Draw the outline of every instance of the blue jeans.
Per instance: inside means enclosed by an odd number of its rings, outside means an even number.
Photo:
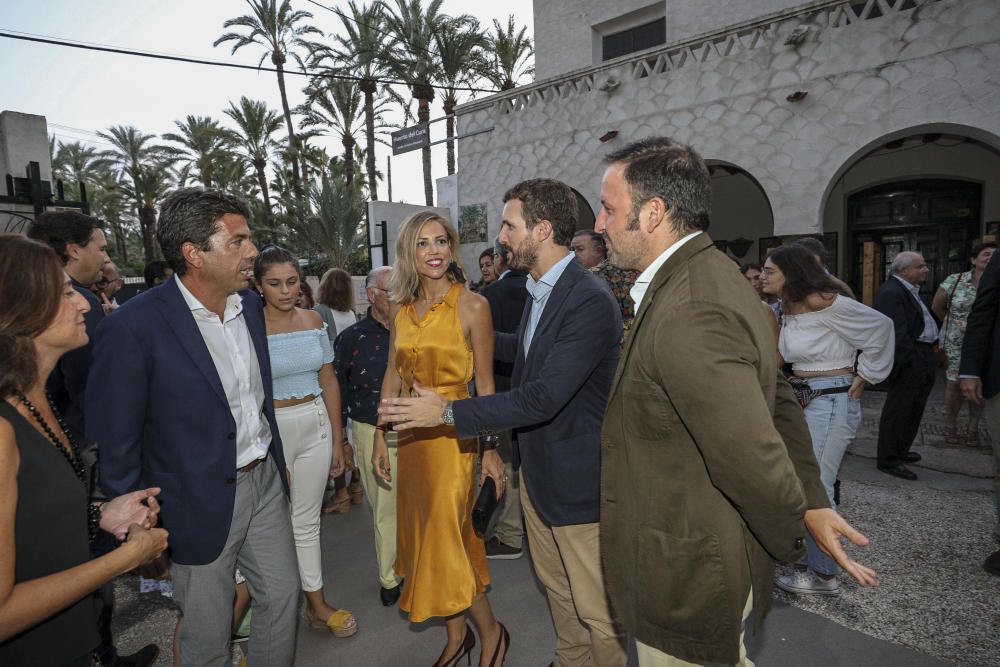
[[[845,393],[819,396],[813,399],[803,411],[809,429],[815,456],[820,469],[821,481],[832,504],[834,500],[834,486],[845,451],[854,438],[861,421],[861,402]],[[807,566],[813,572],[830,576],[838,574],[840,569],[836,562],[821,550],[807,531]],[[850,386],[854,379],[852,374],[832,377],[809,378],[808,383],[812,389],[825,389],[837,387]]]

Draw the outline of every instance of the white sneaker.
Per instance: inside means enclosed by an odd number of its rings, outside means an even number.
[[[840,591],[836,577],[825,579],[808,570],[789,575],[776,577],[775,583],[778,588],[789,593],[798,594],[829,595],[838,595]]]

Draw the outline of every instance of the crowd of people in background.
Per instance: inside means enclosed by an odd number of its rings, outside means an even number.
[[[749,665],[743,626],[763,622],[773,584],[792,594],[837,595],[842,571],[864,586],[876,584],[875,572],[846,555],[840,539],[868,544],[838,513],[837,473],[860,424],[865,388],[889,383],[879,427],[877,470],[911,482],[920,454],[911,450],[937,370],[936,347],[947,360],[947,443],[978,446],[981,413],[1000,434],[1000,352],[1000,270],[993,241],[973,246],[970,270],[946,277],[928,308],[919,291],[929,269],[919,253],[900,252],[869,308],[829,270],[827,249],[816,239],[801,239],[737,269],[708,236],[711,191],[708,170],[695,149],[662,137],[639,141],[607,156],[595,229],[578,229],[577,195],[560,181],[542,178],[519,182],[504,194],[500,235],[478,258],[481,280],[467,285],[454,226],[432,211],[413,214],[398,231],[394,266],[374,268],[365,278],[366,313],[357,317],[351,275],[336,266],[324,273],[314,296],[297,257],[279,246],[254,247],[247,203],[218,189],[180,188],[162,203],[156,238],[165,260],[145,266],[145,290],[119,304],[123,278],[108,256],[101,221],[74,211],[41,214],[24,237],[0,234],[0,544],[0,649],[0,664],[152,665],[160,649],[150,644],[131,656],[117,655],[111,630],[114,578],[143,565],[170,577],[180,613],[173,652],[177,665],[227,665],[233,641],[246,641],[249,665],[292,665],[301,596],[309,626],[342,639],[362,628],[338,589],[323,584],[322,513],[343,513],[366,497],[372,509],[379,599],[418,623],[444,617],[446,636],[436,665],[451,667],[480,647],[480,667],[503,666],[516,641],[491,608],[489,560],[521,558],[526,541],[555,626],[554,666],[627,664],[627,636],[635,637],[641,666],[694,663]],[[495,520],[484,533],[470,519],[487,479],[495,490]],[[963,396],[969,403],[969,422],[961,433],[956,421]],[[774,577],[775,561],[801,564],[791,575]],[[1000,551],[986,559],[986,571],[1000,575]]]

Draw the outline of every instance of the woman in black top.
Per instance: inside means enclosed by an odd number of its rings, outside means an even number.
[[[4,234],[0,236],[0,407],[0,665],[93,665],[92,651],[99,645],[92,593],[101,585],[160,554],[167,546],[167,533],[161,529],[150,529],[156,520],[156,488],[137,491],[104,503],[90,501],[89,477],[78,456],[73,438],[64,428],[45,395],[44,382],[62,354],[87,343],[83,317],[90,305],[74,289],[53,249],[18,235]],[[128,539],[120,548],[91,561],[87,544],[99,528]]]

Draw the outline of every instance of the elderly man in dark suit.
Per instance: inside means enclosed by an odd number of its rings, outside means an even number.
[[[991,435],[995,462],[994,488],[998,523],[994,529],[994,535],[1000,540],[1000,325],[1000,261],[996,253],[987,266],[980,280],[974,303],[968,317],[960,365],[960,386],[964,395],[976,405],[983,405],[985,399],[985,412]],[[992,575],[1000,576],[1000,549],[987,558],[983,568]]]
[[[919,253],[906,251],[898,254],[890,265],[890,277],[880,287],[875,298],[875,308],[893,320],[895,335],[895,358],[892,372],[889,378],[889,387],[880,420],[877,453],[877,466],[880,471],[910,481],[917,479],[917,475],[904,464],[918,462],[922,457],[910,449],[917,434],[926,404],[935,380],[936,365],[932,347],[938,336],[938,327],[933,315],[919,296],[919,285],[925,280],[929,270],[924,259]]]
[[[383,415],[400,429],[454,424],[461,438],[512,427],[521,463],[521,497],[533,563],[539,579],[546,589],[557,637],[555,666],[564,667],[591,665],[625,667],[627,660],[623,632],[613,618],[606,595],[599,552],[600,432],[608,391],[617,361],[622,327],[618,305],[605,285],[581,264],[568,249],[576,230],[577,202],[572,189],[557,180],[533,179],[514,186],[506,194],[500,240],[511,252],[511,268],[529,271],[528,298],[517,334],[495,334],[495,357],[514,364],[511,391],[449,403],[434,392],[418,389],[419,398],[383,399]]]
[[[527,272],[509,268],[510,251],[497,239],[494,245],[493,266],[497,280],[480,291],[489,303],[495,332],[512,334],[517,332],[528,295],[526,288]],[[492,536],[486,541],[487,558],[507,560],[521,558],[524,530],[519,492],[510,492],[505,495],[498,510]],[[504,429],[499,434],[498,452],[505,463],[508,477],[513,478],[511,489],[517,488],[513,455],[513,447],[510,430]],[[495,392],[510,391],[514,364],[495,359],[494,367]]]
[[[595,229],[605,234],[613,264],[641,271],[631,291],[638,310],[613,383],[603,426],[600,522],[601,548],[608,593],[625,626],[636,638],[640,667],[706,664],[750,665],[743,640],[743,623],[753,610],[758,624],[769,606],[774,560],[792,561],[802,555],[806,528],[862,584],[874,584],[874,572],[848,559],[838,543],[841,534],[862,545],[867,541],[828,507],[802,412],[777,369],[774,338],[757,294],[707,236],[711,190],[707,166],[693,149],[666,138],[650,138],[610,154],[601,189],[602,208]]]
[[[299,582],[287,495],[286,467],[274,413],[272,383],[262,304],[258,295],[248,290],[255,250],[248,226],[250,211],[245,202],[223,191],[184,187],[171,193],[163,203],[156,237],[175,274],[169,281],[132,299],[106,318],[98,331],[87,397],[87,434],[99,443],[101,480],[107,494],[114,496],[148,486],[160,486],[161,522],[171,533],[173,593],[185,619],[179,639],[182,665],[228,666],[235,568],[245,576],[254,602],[248,655],[250,664],[288,666],[294,658]]]

